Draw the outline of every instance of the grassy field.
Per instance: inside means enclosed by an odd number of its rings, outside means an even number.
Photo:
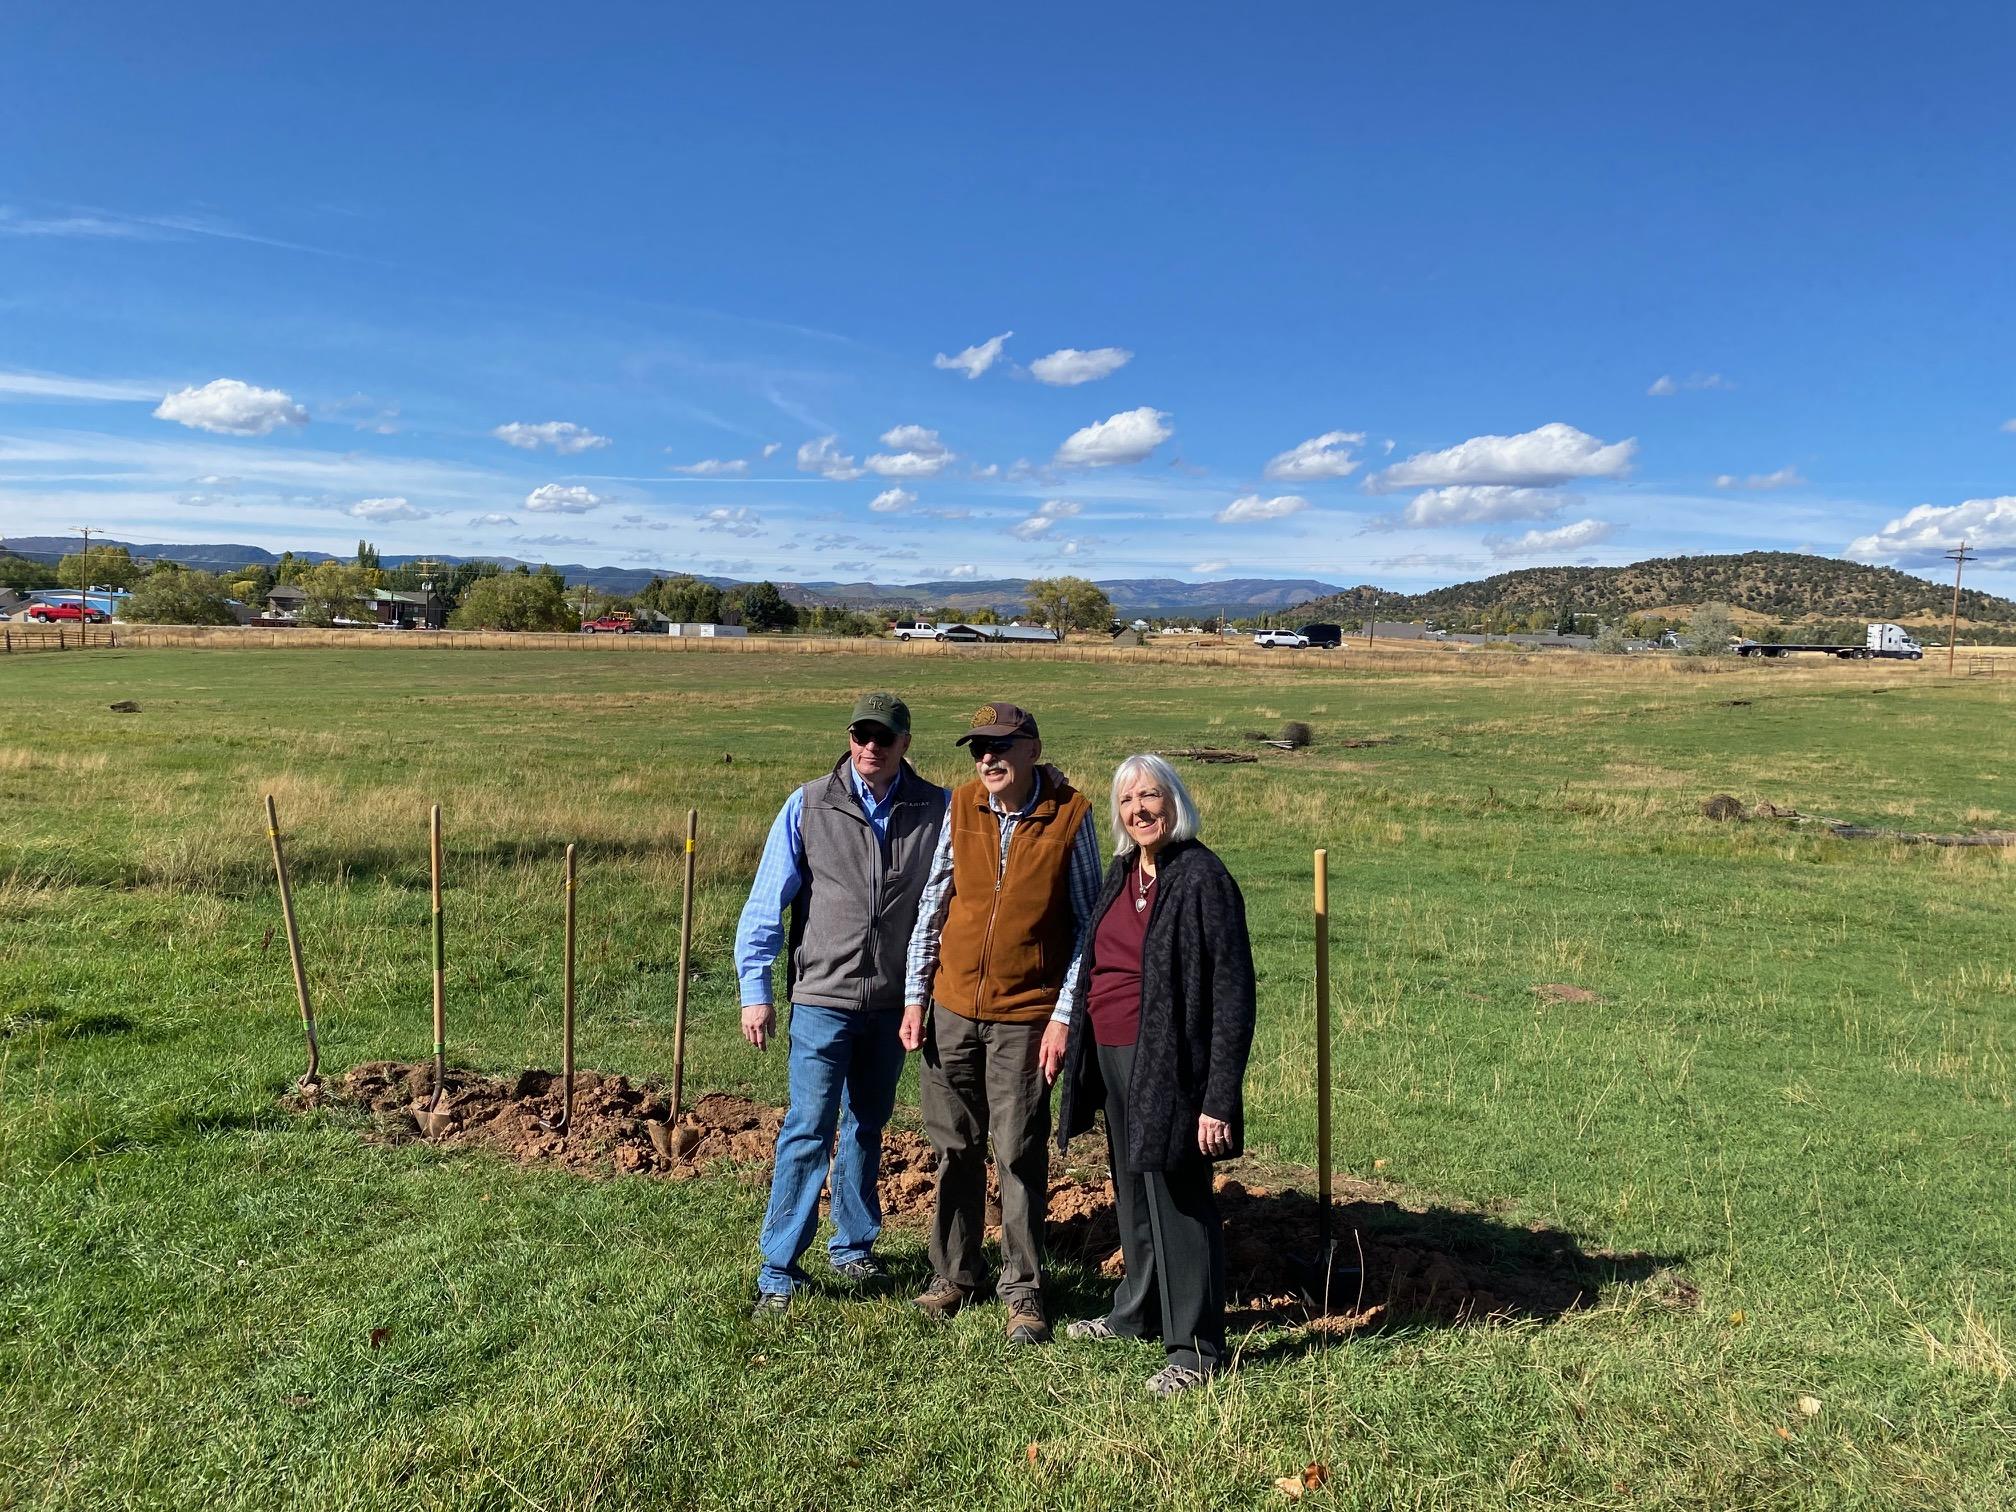
[[[2015,680],[1941,678],[1929,667],[1750,668],[1707,677],[1648,663],[1538,667],[1526,674],[979,661],[953,656],[379,654],[333,651],[124,650],[9,659],[0,681],[0,1507],[1274,1506],[1273,1478],[1321,1460],[1332,1478],[1307,1504],[1358,1507],[1990,1507],[2016,1504],[2015,851],[1907,846],[1698,816],[1712,792],[1908,831],[2016,827]],[[559,851],[581,842],[581,1063],[645,1077],[669,1066],[683,811],[702,811],[691,1085],[781,1099],[783,1060],[737,1039],[730,937],[767,823],[789,787],[832,761],[851,696],[887,684],[910,698],[927,775],[962,776],[951,742],[972,706],[998,694],[1039,711],[1051,756],[1094,790],[1124,753],[1221,743],[1302,718],[1316,747],[1193,772],[1207,833],[1247,890],[1261,974],[1261,1025],[1249,1080],[1253,1141],[1267,1160],[1313,1160],[1309,851],[1333,858],[1339,1169],[1434,1210],[1515,1265],[1547,1265],[1523,1239],[1534,1225],[1615,1256],[1589,1309],[1502,1324],[1406,1322],[1334,1340],[1268,1325],[1244,1339],[1242,1366],[1206,1393],[1160,1405],[1139,1391],[1158,1355],[1076,1344],[1011,1354],[989,1307],[936,1332],[894,1299],[816,1295],[781,1333],[746,1321],[764,1187],[730,1171],[682,1184],[523,1169],[474,1153],[367,1141],[355,1117],[283,1109],[301,1052],[259,804],[272,791],[288,833],[328,1069],[428,1052],[426,805],[441,802],[448,832],[451,1055],[492,1072],[557,1063]],[[1059,1313],[1096,1311],[1104,1284],[1062,1266]],[[922,1236],[899,1229],[884,1242],[904,1284],[923,1280]],[[1552,1003],[1536,986],[1579,985],[1597,1000]]]

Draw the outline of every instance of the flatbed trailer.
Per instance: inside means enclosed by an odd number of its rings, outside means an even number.
[[[1745,639],[1734,647],[1737,655],[1749,657],[1777,657],[1796,654],[1820,654],[1842,659],[1923,659],[1923,648],[1900,626],[1888,623],[1872,623],[1867,626],[1864,644],[1769,644]]]

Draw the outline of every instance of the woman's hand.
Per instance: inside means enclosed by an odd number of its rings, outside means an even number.
[[[1229,1123],[1200,1113],[1198,1120],[1197,1141],[1200,1152],[1207,1157],[1229,1154],[1232,1148],[1232,1131]]]

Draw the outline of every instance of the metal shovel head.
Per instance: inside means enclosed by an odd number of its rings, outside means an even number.
[[[1332,1308],[1356,1295],[1360,1287],[1363,1272],[1355,1253],[1342,1253],[1334,1243],[1327,1251],[1317,1248],[1289,1257],[1289,1274],[1293,1277],[1297,1290],[1307,1305],[1318,1308]]]
[[[454,1121],[452,1113],[447,1107],[430,1109],[423,1103],[414,1105],[410,1111],[416,1125],[423,1137],[430,1139],[440,1138],[450,1132]]]
[[[658,1155],[669,1160],[685,1159],[699,1144],[703,1136],[701,1131],[692,1121],[681,1121],[677,1125],[665,1120],[650,1120],[645,1124]]]

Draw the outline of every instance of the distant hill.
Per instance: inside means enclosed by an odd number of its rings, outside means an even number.
[[[1369,608],[1390,619],[1474,619],[1493,611],[1508,614],[1580,612],[1615,620],[1630,614],[1690,609],[1703,603],[1724,602],[1734,610],[1777,619],[1857,619],[1923,622],[1944,619],[1951,609],[1951,589],[1895,569],[1791,552],[1753,553],[1656,558],[1622,567],[1546,567],[1523,569],[1413,595],[1387,595],[1376,606],[1363,603],[1359,596],[1380,590],[1357,589],[1301,604],[1295,614],[1308,618],[1361,616]],[[1962,590],[1961,617],[1974,624],[2016,625],[2016,601],[1972,590]]]
[[[1344,593],[1337,585],[1311,579],[1246,578],[1194,584],[1174,579],[1098,579],[1119,612],[1127,616],[1168,615],[1214,616],[1221,611],[1233,618],[1276,612],[1311,598]],[[988,608],[1004,613],[1020,613],[1027,595],[1027,578],[937,580],[893,586],[866,581],[776,582],[785,599],[797,604],[905,611],[944,606],[967,611]],[[124,546],[135,556],[162,559],[209,571],[277,563],[280,555],[261,547],[224,543],[187,545],[135,543],[106,538],[95,544],[108,547]],[[669,577],[682,571],[678,567],[622,568],[569,563],[553,565],[570,584],[584,584],[612,594],[634,594],[656,577]],[[53,561],[78,549],[78,541],[63,537],[19,537],[6,540],[4,550],[34,560]],[[450,566],[472,558],[450,554],[386,555],[380,560],[387,568],[430,559]],[[296,558],[314,562],[345,561],[350,558],[317,551],[296,551]],[[738,585],[734,578],[693,574],[723,589]],[[521,559],[499,555],[482,557],[508,569],[521,565]]]

